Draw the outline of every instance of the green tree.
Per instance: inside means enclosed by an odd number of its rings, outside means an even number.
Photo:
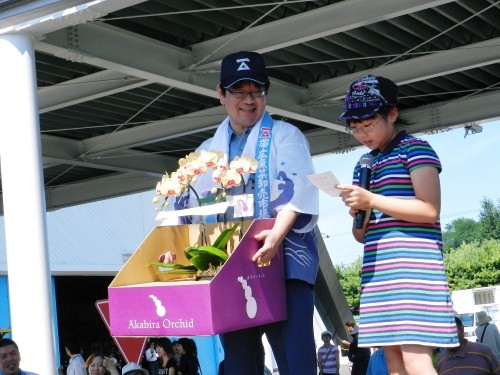
[[[459,218],[454,220],[447,224],[443,233],[443,248],[444,252],[449,252],[453,248],[457,248],[463,243],[469,243],[479,239],[479,230],[480,224],[473,219],[467,218]]]
[[[500,283],[500,240],[487,239],[481,242],[477,241],[470,243],[464,243],[459,247],[444,254],[444,259],[448,281],[451,290],[457,290],[496,285]]]
[[[495,239],[500,240],[500,198],[495,204],[493,200],[486,198],[481,201],[481,209],[479,217],[479,235],[481,239]]]
[[[361,274],[362,260],[360,256],[356,261],[350,264],[337,266],[335,267],[340,284],[341,285],[347,301],[351,309],[355,314],[358,310],[359,312],[360,298]]]

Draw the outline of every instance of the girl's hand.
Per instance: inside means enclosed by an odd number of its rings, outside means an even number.
[[[371,201],[373,194],[369,191],[358,186],[350,185],[337,185],[336,188],[342,190],[339,196],[340,196],[346,206],[350,207],[352,209],[348,212],[353,216],[360,210],[371,210]]]

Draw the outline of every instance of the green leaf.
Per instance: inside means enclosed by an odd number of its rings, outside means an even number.
[[[159,271],[162,272],[168,272],[169,274],[178,275],[185,275],[189,274],[196,275],[198,271],[198,269],[197,268],[193,266],[192,268],[188,269],[175,269],[168,271]]]
[[[184,251],[185,254],[188,260],[189,260],[198,253],[197,251],[199,246],[188,246]]]
[[[208,254],[221,259],[222,261],[223,262],[227,260],[228,256],[225,252],[215,247],[211,246],[191,246],[187,248],[186,247],[185,253],[186,257],[192,262],[193,257],[197,256],[201,254]]]
[[[224,260],[219,257],[209,253],[204,253],[202,252],[195,256],[190,259],[192,263],[197,269],[201,271],[205,271],[209,269],[209,268],[211,264],[214,268],[224,263]]]
[[[196,268],[192,265],[184,265],[180,264],[156,262],[151,262],[153,263],[149,263],[148,266],[155,266],[167,268],[171,268],[175,270],[196,270]]]
[[[240,222],[236,222],[231,228],[226,229],[218,236],[213,245],[216,248],[220,249],[224,249],[227,243],[232,236],[238,226],[239,226]]]

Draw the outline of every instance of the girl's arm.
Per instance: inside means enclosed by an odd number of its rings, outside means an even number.
[[[381,196],[374,193],[371,207],[398,219],[410,222],[434,224],[439,219],[441,203],[440,184],[438,171],[435,167],[425,166],[413,170],[410,175],[415,194],[415,199],[401,199]]]
[[[363,210],[367,211],[367,220],[369,215],[368,214],[371,209],[376,209],[388,215],[408,222],[433,224],[438,220],[440,212],[440,186],[438,170],[434,167],[430,166],[423,166],[412,171],[410,175],[415,193],[415,199],[403,199],[383,196],[353,185],[338,185],[337,188],[343,190],[341,196],[346,205],[351,208],[350,212],[352,216],[359,210]],[[353,228],[353,232],[356,239],[360,242],[358,238],[364,237],[366,225],[366,221],[363,229],[359,229]]]

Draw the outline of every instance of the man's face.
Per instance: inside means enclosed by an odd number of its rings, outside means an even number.
[[[0,348],[0,369],[4,375],[11,375],[18,374],[21,357],[19,352],[14,345],[8,345]]]
[[[232,129],[238,134],[241,134],[250,127],[256,124],[263,114],[266,106],[266,96],[260,97],[255,97],[251,94],[247,94],[245,98],[238,98],[232,93],[245,92],[261,92],[265,89],[250,81],[246,81],[241,84],[237,84],[226,90],[225,97],[222,93],[220,85],[217,86],[217,90],[221,104],[224,105],[229,116]]]
[[[347,331],[351,333],[352,332],[354,331],[354,327],[352,326],[347,326]]]

